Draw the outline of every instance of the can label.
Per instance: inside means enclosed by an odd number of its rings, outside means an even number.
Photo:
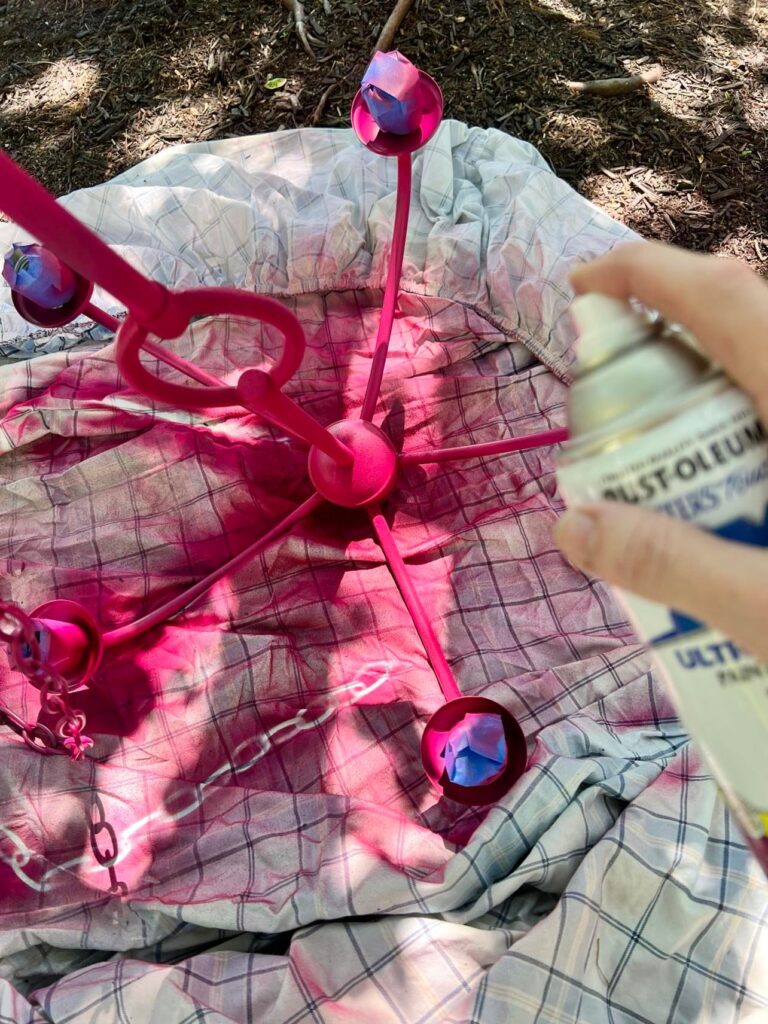
[[[768,547],[768,448],[765,431],[747,397],[734,387],[690,406],[673,418],[633,437],[620,445],[558,467],[559,484],[570,506],[606,500],[641,504],[695,524],[732,541]],[[651,646],[684,725],[701,748],[725,796],[747,834],[756,839],[768,836],[768,665],[757,661],[725,636],[682,613],[625,592],[619,593],[638,635]]]

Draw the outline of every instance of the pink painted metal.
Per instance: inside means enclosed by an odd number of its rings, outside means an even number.
[[[435,81],[424,72],[419,70],[418,105],[420,116],[418,126],[412,131],[406,134],[396,134],[382,129],[367,106],[362,90],[358,91],[353,101],[351,112],[352,126],[361,142],[372,152],[385,156],[409,155],[424,146],[436,132],[442,119],[443,109],[443,98],[441,90]]]
[[[61,307],[49,308],[40,305],[19,292],[12,290],[11,295],[13,303],[17,311],[26,321],[47,329],[60,327],[68,324],[82,314],[91,307],[90,301],[93,290],[93,283],[75,272],[75,291],[71,298]]]
[[[32,613],[46,637],[51,665],[50,677],[65,678],[69,689],[86,684],[110,650],[133,642],[187,608],[222,579],[238,571],[326,501],[347,508],[366,507],[373,530],[447,702],[428,720],[422,739],[422,758],[428,779],[447,796],[467,805],[496,802],[524,771],[526,759],[525,737],[510,712],[484,697],[463,697],[379,503],[395,488],[401,466],[489,456],[558,443],[568,436],[563,428],[483,444],[398,454],[386,434],[371,422],[377,408],[396,307],[406,239],[411,188],[411,155],[434,135],[442,116],[442,95],[436,83],[420,70],[415,78],[409,70],[406,134],[385,131],[377,124],[360,91],[353,101],[351,119],[359,140],[373,152],[397,158],[397,197],[389,269],[367,387],[359,416],[325,427],[280,390],[300,366],[305,346],[304,331],[295,316],[279,302],[239,288],[198,288],[176,292],[144,277],[63,208],[39,185],[0,151],[0,207],[77,274],[78,292],[66,306],[45,311],[14,293],[16,308],[23,317],[42,326],[61,326],[82,313],[117,332],[116,356],[119,368],[129,383],[152,399],[194,410],[239,406],[254,412],[310,445],[307,470],[316,492],[275,526],[211,574],[128,625],[102,634],[89,612],[70,601],[49,602]],[[193,317],[235,316],[264,321],[282,333],[284,345],[277,362],[266,370],[248,367],[229,385],[158,344],[149,335],[170,340],[183,332]],[[461,787],[445,775],[443,753],[450,730],[469,713],[494,713],[502,718],[509,756],[502,771],[482,786]],[[127,317],[122,323],[90,303],[94,282],[127,306]],[[203,386],[182,384],[157,377],[140,361],[143,350]],[[44,724],[34,736],[34,749],[46,748]],[[84,745],[66,741],[62,745],[83,752]]]
[[[143,351],[150,353],[163,362],[179,370],[191,378],[211,387],[225,387],[224,383],[213,375],[189,362],[181,357],[165,349],[156,342],[145,340],[142,346]],[[115,321],[118,326],[120,321]]]
[[[70,690],[88,683],[99,666],[103,651],[103,644],[101,631],[91,613],[75,601],[59,599],[43,603],[31,612],[30,618],[46,641],[46,662],[70,684]],[[31,682],[36,686],[36,680],[32,677]]]
[[[381,314],[368,382],[361,412],[361,418],[368,421],[372,419],[379,396],[394,318],[402,270],[411,194],[411,156],[402,154],[397,157],[398,169],[396,211],[389,266]]]
[[[444,696],[447,701],[460,697],[461,693],[425,610],[386,520],[378,505],[371,505],[368,510],[373,528],[393,576],[402,596]]]
[[[562,442],[568,439],[569,434],[567,428],[558,428],[553,430],[538,432],[497,441],[442,449],[424,450],[401,454],[401,462],[404,465],[438,463],[463,459],[483,457],[533,449]]]
[[[102,639],[106,650],[135,640],[151,629],[163,623],[185,609],[214,586],[218,581],[239,571],[255,558],[258,554],[299,522],[313,513],[322,503],[322,499],[317,493],[313,495],[261,537],[216,570],[189,588],[146,615],[130,624],[104,633]]]
[[[188,322],[182,310],[172,304],[170,291],[158,282],[150,281],[123,259],[90,230],[53,199],[47,191],[0,150],[0,181],[2,185],[2,210],[13,220],[55,253],[62,261],[88,281],[101,286],[125,305],[139,321],[145,324],[161,337],[172,338],[181,334]]]
[[[317,447],[311,450],[308,462],[308,472],[313,485],[325,499],[336,505],[351,508],[359,508],[385,499],[395,486],[398,474],[398,456],[391,442],[379,428],[365,421],[345,420],[332,425],[329,431],[354,454],[350,465],[340,465]]]
[[[440,789],[449,798],[466,805],[477,805],[497,802],[524,772],[527,759],[527,750],[525,737],[518,723],[508,710],[493,700],[479,696],[461,696],[447,702],[431,716],[422,735],[421,744],[422,763],[426,774],[434,786]],[[477,786],[462,786],[449,780],[445,771],[444,749],[452,729],[462,721],[467,714],[498,714],[502,720],[507,749],[507,760],[501,772],[487,783]]]
[[[4,185],[2,210],[49,248],[83,280],[86,293],[79,295],[76,316],[89,304],[93,284],[98,284],[125,304],[129,313],[117,334],[117,362],[122,373],[133,386],[155,400],[191,409],[206,409],[241,404],[236,387],[210,383],[203,389],[175,383],[156,377],[141,364],[139,354],[150,332],[167,339],[180,335],[194,317],[236,316],[261,320],[279,329],[285,342],[281,356],[269,372],[276,385],[281,386],[298,370],[306,345],[302,327],[293,314],[277,301],[234,288],[198,288],[175,292],[143,276],[61,206],[53,197],[0,150],[0,184]],[[295,408],[280,424],[310,444],[316,443],[320,432],[326,431],[319,423],[307,435],[308,414]],[[28,319],[44,326],[62,326],[62,310],[44,310],[35,304]],[[323,443],[345,462],[338,443],[329,434]],[[14,296],[22,317],[26,307],[22,296]]]
[[[291,378],[301,364],[305,346],[303,329],[292,313],[277,301],[241,289],[227,288],[196,288],[171,293],[173,307],[182,320],[180,335],[194,317],[235,316],[260,320],[277,328],[283,336],[285,344],[280,359],[269,371],[277,385],[281,386]],[[154,376],[142,366],[138,355],[150,332],[158,333],[152,326],[147,327],[129,308],[128,316],[117,336],[118,361],[121,371],[132,385],[157,400],[191,409],[211,408],[239,404],[235,386],[213,387],[202,389],[173,383]]]
[[[261,370],[249,369],[240,376],[236,391],[241,404],[264,417],[287,432],[305,441],[321,451],[341,467],[351,467],[354,459],[351,449],[328,429],[323,427],[280,391],[271,375]]]
[[[95,322],[114,332],[118,330],[120,322],[117,318],[109,314],[92,303],[88,302],[83,309],[81,313]]]

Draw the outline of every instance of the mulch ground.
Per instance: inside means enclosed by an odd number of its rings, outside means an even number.
[[[538,147],[559,175],[606,210],[643,234],[699,249],[739,256],[761,271],[768,270],[768,9],[764,0],[462,0],[417,0],[397,36],[394,45],[436,78],[445,92],[447,116],[520,136]],[[0,0],[0,143],[57,194],[98,183],[170,144],[314,125],[346,126],[350,102],[393,0],[304,0],[315,56],[302,50],[289,14],[279,1],[227,0]],[[664,72],[659,83],[620,99],[573,94],[565,82],[637,73],[660,64]],[[278,89],[265,88],[273,78],[286,79]]]

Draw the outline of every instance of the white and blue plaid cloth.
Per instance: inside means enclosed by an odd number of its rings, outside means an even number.
[[[515,713],[529,741],[529,769],[502,801],[490,809],[465,808],[440,798],[422,775],[418,739],[441,694],[364,517],[336,510],[320,513],[134,649],[110,652],[83,702],[95,740],[93,759],[78,764],[33,753],[9,730],[0,730],[0,1023],[26,1024],[737,1024],[768,1022],[768,888],[611,593],[563,561],[550,534],[562,504],[547,450],[407,469],[385,509],[463,692],[492,697]],[[29,608],[55,596],[79,600],[108,628],[129,621],[221,564],[307,497],[305,451],[245,413],[193,414],[153,404],[129,388],[116,371],[113,347],[75,346],[0,368],[0,594]],[[572,331],[567,270],[631,235],[565,185],[524,141],[448,121],[416,161],[403,285],[379,414],[402,450],[481,441],[563,424]],[[136,265],[170,285],[234,283],[282,298],[301,318],[309,338],[305,362],[286,390],[325,423],[355,412],[362,399],[386,270],[394,205],[395,163],[365,152],[349,131],[307,130],[170,149],[105,185],[68,196],[63,202]],[[197,322],[171,347],[228,379],[276,344],[270,330],[215,320]],[[56,347],[53,337],[23,326],[0,289],[0,350]],[[24,717],[35,717],[36,699],[0,653],[0,701]],[[27,239],[9,224],[0,224],[0,244]]]

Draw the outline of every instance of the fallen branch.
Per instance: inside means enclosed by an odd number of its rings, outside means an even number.
[[[608,97],[628,94],[641,88],[648,84],[656,83],[662,78],[663,72],[661,67],[655,67],[646,72],[634,76],[613,78],[581,82],[577,81],[568,81],[564,84],[573,92]]]
[[[331,95],[339,86],[339,82],[334,82],[326,88],[322,94],[311,118],[311,125],[317,126],[324,112],[327,102]]]
[[[391,47],[395,36],[408,12],[413,4],[414,0],[397,0],[396,4],[381,31],[373,49],[373,53],[380,51],[388,51]]]
[[[310,57],[315,58],[315,54],[311,46],[308,35],[303,3],[302,0],[282,0],[282,4],[293,16],[296,32],[305,51]]]

